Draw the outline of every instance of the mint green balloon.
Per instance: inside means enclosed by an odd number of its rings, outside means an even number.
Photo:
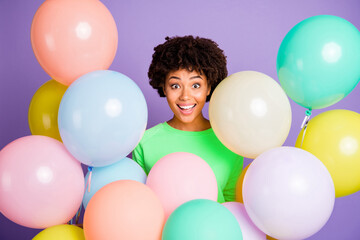
[[[336,16],[326,15],[320,15],[308,18],[299,23],[290,30],[282,41],[277,58],[277,71],[279,80],[281,85],[289,97],[301,106],[311,109],[319,109],[327,107],[336,103],[342,99],[351,92],[358,83],[360,79],[360,33],[356,27],[344,19]]]
[[[187,202],[178,207],[169,217],[164,227],[162,235],[162,240],[236,240],[241,240],[243,239],[240,227],[234,215],[224,206],[214,201],[205,199],[195,199]]]

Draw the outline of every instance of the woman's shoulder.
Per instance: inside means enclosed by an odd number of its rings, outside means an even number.
[[[140,142],[143,143],[154,137],[156,135],[161,133],[164,129],[164,123],[160,123],[146,130]]]

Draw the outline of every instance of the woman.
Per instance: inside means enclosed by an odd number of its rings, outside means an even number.
[[[227,76],[226,59],[223,52],[214,41],[204,38],[189,36],[171,38],[167,37],[165,43],[156,46],[148,73],[151,86],[158,91],[160,97],[166,97],[169,106],[174,114],[173,118],[166,122],[157,125],[146,131],[140,142],[133,152],[133,159],[148,173],[155,163],[161,158],[168,154],[175,152],[189,152],[197,155],[207,162],[215,173],[219,189],[218,202],[235,201],[235,186],[243,166],[243,158],[227,149],[216,137],[211,127],[208,119],[204,118],[202,111],[205,102],[209,100],[216,86]]]

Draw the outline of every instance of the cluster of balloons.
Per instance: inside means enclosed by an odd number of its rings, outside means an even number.
[[[198,199],[205,199],[210,202],[215,209],[220,208],[219,212],[224,210],[223,206],[217,202],[218,187],[215,176],[209,165],[202,159],[194,154],[182,152],[177,152],[168,155],[159,160],[150,171],[145,184],[138,181],[126,180],[114,181],[104,186],[93,195],[86,208],[84,218],[84,231],[86,239],[157,239],[173,239],[179,231],[188,236],[193,235],[192,239],[207,239],[205,235],[197,238],[193,230],[179,226],[178,222],[191,225],[195,228],[213,228],[216,224],[218,229],[213,229],[213,233],[221,237],[223,229],[218,224],[228,218],[232,225],[228,229],[234,228],[238,238],[231,239],[241,239],[241,232],[236,220],[231,214],[223,216],[211,209],[204,208],[204,215],[208,211],[212,212],[213,219],[206,222],[200,221],[204,217],[191,211],[177,209],[190,201]],[[165,228],[169,228],[167,237],[163,232],[165,222]],[[194,220],[190,223],[184,221],[184,217]],[[110,170],[112,166],[97,168]],[[191,239],[191,238],[183,238],[179,235],[177,239]],[[194,219],[194,215],[198,215],[198,219]],[[177,216],[176,211],[181,213]]]
[[[346,20],[335,16],[323,15],[309,18],[296,25],[285,37],[280,47],[277,60],[277,68],[280,83],[290,98],[300,105],[309,109],[320,109],[334,104],[349,94],[358,83],[360,79],[360,33],[356,27]],[[326,166],[334,181],[336,197],[346,196],[360,190],[360,180],[358,174],[360,167],[358,160],[360,155],[360,134],[359,130],[360,122],[359,113],[347,110],[334,110],[321,113],[308,123],[306,127],[299,133],[296,146],[312,153]]]
[[[300,22],[285,36],[278,53],[277,68],[281,86],[265,74],[252,71],[239,72],[228,77],[217,86],[210,101],[209,112],[210,121],[215,133],[225,146],[239,155],[255,159],[243,172],[238,181],[236,192],[236,202],[217,203],[218,185],[213,171],[205,161],[194,154],[177,152],[165,156],[156,163],[147,176],[141,167],[127,156],[139,142],[146,128],[147,110],[145,99],[137,85],[128,77],[118,72],[107,70],[114,58],[117,47],[117,29],[111,14],[100,1],[77,0],[53,0],[44,2],[35,14],[31,29],[31,40],[35,55],[42,67],[53,79],[41,86],[32,99],[29,109],[29,124],[32,134],[15,140],[0,151],[0,201],[0,212],[16,223],[31,228],[45,228],[34,239],[129,239],[169,240],[244,239],[265,239],[267,235],[281,239],[303,239],[316,233],[328,220],[333,209],[335,197],[345,196],[360,190],[359,163],[355,162],[360,156],[360,115],[347,110],[334,110],[318,115],[300,132],[296,147],[281,147],[288,136],[291,125],[291,108],[287,96],[310,110],[330,106],[345,97],[356,85],[360,78],[360,33],[352,24],[336,16],[316,16]],[[84,229],[66,223],[75,215],[81,204],[85,206]],[[90,170],[84,179],[81,163],[89,166]]]
[[[35,239],[48,239],[52,236],[65,237],[66,232],[73,232],[72,237],[79,236],[79,228],[62,224],[69,222],[77,212],[82,203],[86,206],[94,191],[107,181],[116,175],[118,179],[131,179],[145,183],[146,176],[140,166],[126,158],[140,140],[146,128],[147,118],[147,108],[144,96],[136,84],[129,78],[121,73],[107,70],[115,57],[118,41],[118,34],[115,22],[109,10],[99,1],[48,0],[43,2],[35,14],[31,27],[31,43],[36,57],[39,63],[52,79],[41,86],[34,95],[30,103],[28,115],[29,125],[32,135],[17,139],[5,146],[0,152],[0,211],[6,217],[16,223],[29,228],[47,228]],[[105,171],[108,179],[104,178],[103,170],[94,170],[93,192],[84,193],[86,187],[91,188],[85,182],[92,182],[84,178],[81,163],[91,166],[106,166],[116,163],[110,171]],[[116,172],[121,166],[120,177]]]
[[[160,239],[166,222],[174,210],[191,200],[208,199],[200,204],[205,207],[199,212],[188,211],[187,217],[192,219],[195,213],[198,217],[190,225],[198,229],[202,226],[202,232],[206,233],[207,229],[213,229],[211,234],[220,237],[227,236],[231,239],[242,239],[240,227],[235,217],[223,206],[216,202],[218,191],[217,181],[211,168],[204,160],[195,155],[187,153],[173,153],[158,161],[147,177],[142,168],[132,160],[126,157],[135,147],[140,140],[146,128],[147,118],[147,106],[143,95],[135,83],[128,77],[118,72],[106,70],[111,63],[115,54],[117,42],[117,31],[110,12],[98,1],[69,1],[56,0],[44,2],[34,16],[31,31],[31,40],[35,55],[43,69],[53,78],[38,89],[31,102],[29,109],[29,126],[33,135],[18,139],[6,146],[0,153],[1,179],[0,194],[7,197],[1,198],[0,207],[3,214],[15,223],[32,228],[46,228],[35,239],[126,239]],[[197,239],[207,239],[206,234],[197,238],[193,231],[178,226],[177,221],[184,222],[184,209],[178,217],[174,216],[167,224],[165,239],[171,239],[180,231]],[[84,229],[66,224],[76,213],[81,203],[85,206]],[[81,163],[91,168],[84,179]],[[212,218],[208,218],[206,223],[200,221],[208,212],[212,212]]]
[[[244,204],[247,214],[258,229],[270,236],[281,239],[303,239],[312,235],[322,228],[330,216],[333,209],[335,198],[348,195],[360,190],[360,164],[358,160],[360,156],[360,114],[347,110],[332,110],[318,115],[300,131],[295,147],[281,147],[289,132],[291,121],[291,111],[287,96],[303,107],[307,108],[307,115],[311,115],[311,110],[328,107],[343,99],[360,81],[360,32],[349,22],[339,17],[327,15],[321,15],[306,19],[292,28],[283,40],[278,52],[277,63],[278,76],[281,88],[274,80],[262,73],[247,71],[236,73],[228,77],[216,88],[210,101],[209,112],[210,121],[215,133],[223,144],[233,151],[243,156],[255,159],[252,164],[246,167],[238,180],[235,200]]]

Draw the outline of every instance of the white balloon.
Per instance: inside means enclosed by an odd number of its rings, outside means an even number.
[[[248,158],[254,158],[263,152],[271,148],[281,146],[285,141],[289,133],[291,124],[291,109],[289,101],[286,94],[277,82],[270,77],[262,73],[253,71],[243,71],[231,75],[223,80],[216,88],[210,100],[209,109],[209,116],[211,125],[216,135],[225,146],[234,152]]]

